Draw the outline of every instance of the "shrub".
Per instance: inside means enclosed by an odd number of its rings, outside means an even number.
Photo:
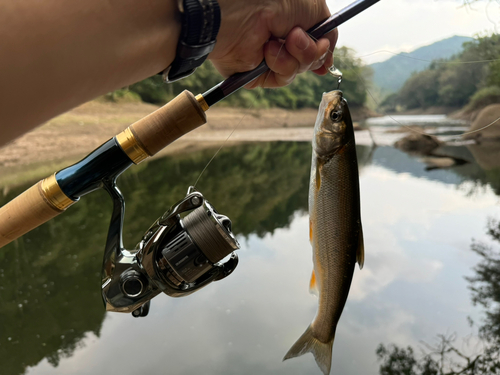
[[[479,90],[472,96],[466,108],[467,113],[468,112],[483,108],[491,104],[500,103],[500,87],[496,86],[490,86]]]

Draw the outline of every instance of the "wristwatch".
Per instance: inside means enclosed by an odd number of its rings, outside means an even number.
[[[221,17],[220,7],[216,0],[179,0],[179,7],[182,17],[182,25],[181,32],[176,51],[176,56],[171,65],[161,73],[165,82],[173,82],[186,77],[194,72],[206,59],[208,55],[214,48],[216,41],[216,37],[220,27]]]

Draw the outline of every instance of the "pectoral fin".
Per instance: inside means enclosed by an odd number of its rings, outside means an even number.
[[[358,246],[356,254],[357,263],[358,263],[360,269],[362,269],[364,264],[364,245],[363,232],[361,222],[360,224],[358,236]]]
[[[316,280],[316,278],[314,270],[312,272],[309,289],[310,293],[317,296],[319,295],[318,288]]]
[[[321,166],[318,162],[318,164],[316,168],[316,189],[319,190],[321,186]]]

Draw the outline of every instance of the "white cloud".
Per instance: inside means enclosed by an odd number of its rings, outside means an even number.
[[[281,358],[314,317],[318,301],[307,292],[312,265],[307,215],[296,214],[289,228],[278,229],[262,238],[250,236],[240,252],[241,266],[227,279],[213,284],[188,298],[174,299],[161,295],[154,299],[149,317],[144,319],[133,319],[130,315],[108,314],[98,339],[90,333],[71,358],[64,358],[56,369],[45,360],[29,370],[28,374],[115,373],[158,373],[159,368],[174,374],[248,374],[262,373],[295,375],[319,371],[311,355],[281,363]],[[463,275],[475,262],[473,255],[462,249],[470,243],[470,238],[483,235],[486,215],[498,212],[497,197],[489,190],[471,200],[453,186],[395,173],[373,165],[366,169],[361,179],[362,205],[366,252],[365,269],[355,272],[351,292],[337,331],[333,360],[336,374],[363,374],[376,372],[375,348],[379,342],[416,345],[421,340],[428,340],[449,327],[461,334],[468,330],[464,315],[472,315]],[[130,355],[137,347],[139,355]]]
[[[388,286],[392,283],[398,281],[405,281],[413,283],[427,283],[432,282],[443,267],[443,265],[441,261],[423,256],[422,258],[418,259],[404,250],[403,246],[399,243],[400,239],[390,231],[385,231],[377,230],[377,238],[370,236],[369,248],[367,258],[367,264],[360,272],[356,271],[350,291],[349,298],[354,301],[361,301],[369,295],[383,291]]]
[[[455,35],[468,36],[472,37],[479,33],[493,32],[495,26],[491,20],[500,20],[500,7],[486,2],[479,2],[474,5],[473,9],[461,6],[461,0],[385,0],[379,2],[339,27],[339,45],[345,45],[355,49],[360,56],[383,50],[389,50],[393,52],[409,51]],[[336,12],[352,2],[351,0],[328,0],[327,2],[332,13]],[[384,60],[392,56],[386,53],[381,53],[365,58],[366,63],[370,63]]]

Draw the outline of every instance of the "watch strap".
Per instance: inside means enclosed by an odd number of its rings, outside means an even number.
[[[189,75],[206,60],[207,56],[214,48],[221,21],[220,7],[216,0],[183,0],[181,12],[182,16],[182,27],[175,58],[171,65],[162,73],[165,82],[173,82]]]

